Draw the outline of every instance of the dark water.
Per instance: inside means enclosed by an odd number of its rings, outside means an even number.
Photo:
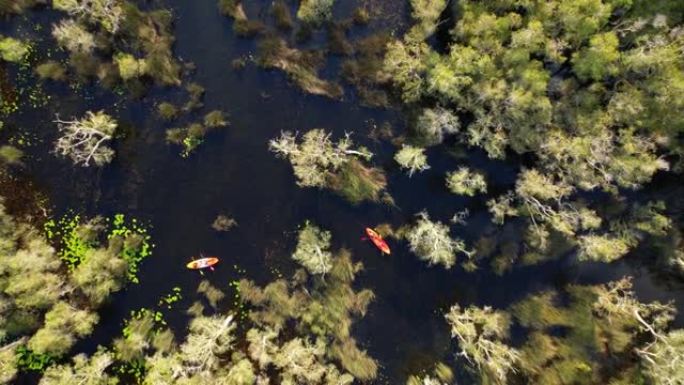
[[[392,165],[393,146],[365,138],[371,125],[391,122],[396,132],[403,132],[405,123],[400,111],[361,108],[349,89],[343,102],[301,94],[281,73],[263,71],[251,65],[240,71],[231,70],[231,59],[255,53],[256,42],[233,37],[230,21],[218,14],[214,0],[192,1],[170,1],[176,15],[176,55],[198,66],[191,79],[206,87],[205,108],[185,120],[193,121],[214,108],[229,112],[231,125],[223,131],[209,134],[205,143],[187,160],[178,155],[180,148],[164,144],[164,125],[153,114],[154,103],[163,100],[182,102],[184,95],[176,90],[153,90],[144,100],[126,100],[92,87],[75,93],[65,85],[46,85],[46,93],[60,96],[44,107],[25,111],[7,122],[10,127],[34,133],[37,145],[31,148],[26,171],[48,196],[57,215],[71,209],[89,215],[123,213],[149,224],[155,245],[154,255],[142,264],[140,285],[131,286],[101,312],[102,321],[91,338],[79,344],[76,350],[93,351],[97,344],[107,344],[120,333],[121,323],[133,309],[155,306],[160,297],[181,286],[184,298],[166,317],[181,335],[186,320],[180,311],[197,299],[194,291],[201,277],[187,271],[184,266],[190,256],[202,253],[220,256],[223,260],[217,271],[205,277],[224,289],[232,281],[246,276],[263,284],[282,272],[286,277],[294,270],[289,255],[294,246],[296,227],[309,219],[332,232],[334,247],[347,247],[366,267],[356,285],[373,289],[377,296],[366,317],[355,325],[356,338],[382,365],[379,383],[401,384],[407,375],[442,359],[453,363],[454,347],[442,314],[452,303],[487,305],[502,308],[532,292],[573,282],[597,283],[633,274],[640,299],[676,300],[679,308],[684,308],[683,285],[665,281],[626,261],[608,265],[575,263],[572,257],[531,267],[518,267],[501,277],[491,273],[487,265],[475,273],[426,266],[407,250],[407,245],[394,243],[392,257],[381,256],[360,238],[365,226],[388,222],[396,226],[404,224],[416,213],[427,208],[432,218],[447,221],[456,212],[467,207],[472,212],[469,226],[456,226],[453,233],[471,241],[489,227],[484,197],[464,198],[449,194],[444,187],[443,174],[463,164],[484,170],[494,192],[509,189],[519,168],[513,164],[489,161],[483,154],[474,151],[461,161],[447,155],[442,147],[429,150],[431,171],[409,178]],[[289,164],[267,152],[267,141],[283,130],[303,131],[319,127],[328,129],[340,135],[346,131],[355,131],[354,139],[376,153],[374,161],[388,171],[389,189],[398,207],[364,203],[354,207],[330,192],[297,187]],[[105,109],[131,132],[116,143],[117,159],[102,170],[78,169],[48,153],[57,129],[50,120],[57,111],[63,116],[81,116],[85,110]],[[227,233],[216,233],[209,226],[219,213],[235,217],[240,226]],[[249,3],[248,13],[264,16],[266,1]],[[50,21],[50,12],[42,11],[31,15],[32,20]],[[338,11],[348,12],[355,3],[341,0]],[[676,324],[684,325],[681,315]],[[240,274],[234,265],[246,271]]]

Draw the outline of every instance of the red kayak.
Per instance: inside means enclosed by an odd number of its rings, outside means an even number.
[[[207,258],[203,258],[191,261],[186,266],[188,269],[197,270],[208,268],[210,268],[219,262],[219,259],[215,257],[209,257]]]
[[[389,255],[391,252],[389,247],[385,240],[377,232],[370,228],[365,229],[367,235],[376,247],[383,253]]]

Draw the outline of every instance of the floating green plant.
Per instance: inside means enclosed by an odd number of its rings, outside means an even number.
[[[151,250],[153,246],[150,242],[151,238],[146,229],[134,218],[130,221],[126,221],[124,214],[116,214],[111,224],[112,227],[106,238],[110,240],[115,237],[119,237],[123,238],[123,247],[121,252],[122,258],[128,263],[128,279],[132,282],[139,283],[137,276],[139,265],[144,259],[152,254]]]
[[[48,220],[44,225],[45,234],[49,241],[56,241],[59,249],[58,255],[67,266],[71,270],[81,263],[90,249],[96,247],[97,243],[93,240],[85,240],[78,230],[81,220],[80,215],[73,215],[67,214],[57,221],[53,219]]]
[[[56,357],[49,354],[40,354],[35,352],[23,345],[16,349],[17,368],[27,371],[43,372],[46,368],[54,363]]]
[[[152,254],[152,242],[146,228],[141,225],[135,218],[127,222],[124,214],[115,214],[112,220],[97,217],[85,222],[79,214],[66,214],[60,220],[49,219],[44,225],[45,236],[56,245],[60,257],[70,270],[83,263],[90,253],[100,248],[104,248],[108,250],[116,250],[117,254],[127,263],[127,281],[135,283],[139,282],[137,275],[140,262]],[[105,238],[108,244],[105,248],[104,243]]]
[[[162,297],[158,302],[158,306],[164,306],[168,309],[171,309],[173,304],[179,301],[183,298],[180,287],[174,287],[171,292]]]

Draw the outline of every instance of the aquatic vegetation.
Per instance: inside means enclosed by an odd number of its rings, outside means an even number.
[[[40,3],[40,0],[16,0],[12,1],[6,1],[0,2],[0,15],[22,14],[24,10],[29,9]]]
[[[360,159],[352,159],[340,167],[339,172],[330,174],[329,177],[329,187],[353,204],[358,204],[366,200],[377,202],[381,201],[389,205],[393,204],[392,198],[385,190],[387,183],[386,177],[383,170],[379,168],[366,166]]]
[[[95,256],[96,261],[81,269],[84,282],[88,283],[89,270],[99,270],[93,273],[95,278],[101,273],[100,269],[114,269],[110,271],[121,280],[137,283],[138,266],[146,257],[150,256],[152,246],[147,230],[135,220],[126,221],[124,214],[115,214],[112,220],[96,217],[85,221],[78,215],[66,215],[58,221],[51,220],[45,223],[45,230],[47,238],[56,244],[60,258],[75,275],[79,267],[88,260],[90,256]],[[112,285],[116,287],[121,283],[103,281],[105,287]]]
[[[501,223],[506,201],[513,203],[516,216],[525,218],[543,252],[550,232],[559,233],[577,247],[581,259],[611,261],[620,258],[639,245],[640,237],[625,239],[621,226],[595,203],[586,203],[584,193],[602,191],[615,200],[623,199],[629,190],[636,190],[649,182],[656,173],[669,170],[679,156],[665,157],[661,155],[681,153],[682,117],[673,113],[678,107],[684,73],[681,56],[675,59],[671,53],[682,48],[682,36],[675,25],[662,15],[642,13],[644,6],[631,2],[592,1],[583,6],[552,2],[540,6],[531,3],[522,6],[509,0],[497,5],[464,1],[445,11],[445,2],[411,1],[415,24],[402,39],[389,42],[383,71],[390,78],[406,104],[423,110],[411,129],[414,141],[425,146],[441,143],[448,133],[464,144],[481,148],[492,158],[504,158],[510,152],[531,156],[534,160],[519,175],[515,190],[490,203],[495,222]],[[445,19],[458,13],[444,50],[436,50],[427,39]],[[532,183],[541,188],[534,191],[528,188]],[[620,23],[611,17],[622,14]],[[542,184],[549,189],[544,197]],[[568,71],[558,71],[565,65]]]
[[[54,224],[47,224],[45,237],[29,224],[19,222],[4,212],[4,206],[0,205],[0,233],[4,255],[0,262],[0,303],[0,364],[3,383],[10,382],[19,370],[42,370],[68,352],[78,339],[90,335],[99,318],[95,311],[106,299],[109,294],[120,289],[127,277],[126,262],[115,255],[125,243],[120,234],[113,235],[107,247],[96,248],[97,233],[104,230],[100,221],[92,221],[82,226],[77,225],[78,221],[65,221],[66,227],[63,234]],[[49,245],[48,240],[61,237],[59,252]],[[60,254],[66,256],[78,265],[69,269]],[[55,374],[51,365],[46,371],[45,378],[50,378]],[[70,248],[67,253],[63,247]]]
[[[486,181],[482,173],[475,171],[470,171],[470,169],[466,167],[462,167],[455,171],[451,172],[447,174],[446,183],[447,186],[450,191],[455,194],[462,195],[473,196],[479,193],[486,193],[487,187]]]
[[[242,15],[244,15],[244,10],[242,9],[241,0],[218,0],[218,7],[222,14],[229,16],[233,18],[238,18]]]
[[[350,286],[355,276],[363,267],[360,263],[353,263],[348,252],[343,250],[332,255],[332,267],[324,280],[311,277],[317,283],[312,289],[308,289],[306,273],[300,271],[292,283],[279,279],[262,288],[256,287],[251,281],[243,280],[239,284],[241,298],[253,308],[249,313],[249,317],[260,329],[252,329],[247,336],[251,343],[249,349],[251,358],[258,361],[261,367],[267,367],[272,364],[279,369],[282,380],[295,379],[309,383],[336,383],[333,379],[344,378],[343,383],[350,383],[354,377],[360,380],[370,380],[376,376],[377,363],[358,347],[350,332],[354,315],[363,316],[369,303],[375,297],[370,289],[354,292]],[[297,337],[288,341],[286,337],[288,325],[295,325]],[[328,360],[336,360],[348,374],[342,372]],[[303,368],[294,367],[294,362],[300,362]],[[315,344],[310,343],[310,337],[315,337]]]
[[[395,161],[399,164],[402,169],[406,169],[410,178],[415,172],[421,172],[429,169],[430,167],[427,162],[427,158],[424,148],[416,147],[409,145],[402,145],[401,149],[394,156]]]
[[[107,369],[113,364],[113,358],[112,354],[102,349],[89,358],[84,354],[77,355],[72,358],[73,364],[64,364],[52,366],[47,369],[40,381],[39,385],[89,384],[96,385],[112,385],[116,383],[115,378],[108,374]]]
[[[21,165],[21,159],[24,154],[21,150],[13,146],[9,145],[0,146],[0,163],[7,165]]]
[[[225,127],[229,125],[229,123],[223,111],[219,110],[214,110],[204,115],[204,125],[207,127],[214,128]]]
[[[204,106],[203,102],[203,98],[205,93],[205,89],[198,83],[193,82],[188,84],[185,88],[188,94],[189,98],[187,102],[182,106],[182,111],[187,112],[193,111],[201,108]]]
[[[84,17],[90,21],[99,24],[107,31],[114,34],[118,31],[123,15],[123,10],[118,2],[110,0],[97,0],[93,1],[75,0],[58,0],[53,2],[53,7],[74,16]]]
[[[92,53],[95,47],[95,37],[87,30],[73,19],[67,19],[59,21],[61,23],[53,25],[52,34],[60,46],[71,52],[86,53]]]
[[[85,116],[79,120],[63,121],[57,117],[55,121],[57,124],[61,135],[55,143],[55,152],[62,156],[70,158],[75,165],[80,165],[87,168],[93,162],[95,166],[102,166],[111,162],[114,156],[114,151],[108,146],[108,142],[112,140],[118,125],[114,119],[102,111],[94,112],[88,111]]]
[[[327,231],[321,229],[315,225],[307,221],[299,231],[297,246],[292,258],[303,266],[310,274],[320,274],[323,276],[331,270],[332,266],[332,254],[329,250],[330,246],[331,234]]]
[[[219,128],[228,126],[229,122],[225,113],[219,110],[214,110],[207,113],[204,117],[202,122],[191,123],[188,127],[172,128],[166,130],[166,142],[182,145],[184,150],[180,153],[182,157],[188,157],[198,146],[202,144],[206,135],[210,132]],[[172,120],[178,117],[180,112],[187,113],[203,107],[203,98],[205,90],[202,86],[196,83],[190,83],[186,87],[189,97],[188,101],[179,109],[174,105],[168,102],[162,102],[157,107],[157,113],[165,120]]]
[[[332,8],[335,0],[301,0],[297,14],[297,18],[307,23],[315,25],[319,25],[324,22],[329,20],[332,16]]]
[[[114,62],[118,68],[119,74],[124,81],[143,76],[147,70],[147,62],[143,59],[136,59],[132,54],[119,53],[114,56]]]
[[[454,375],[452,370],[448,366],[439,361],[431,371],[432,373],[421,376],[414,375],[410,375],[405,385],[444,385],[452,383],[454,379]]]
[[[250,41],[232,39],[221,49],[198,39],[225,36],[226,20],[206,18],[213,5],[172,2],[168,11],[155,3],[124,0],[0,0],[0,14],[8,20],[0,45],[0,192],[9,199],[0,202],[0,384],[333,385],[384,383],[413,385],[481,384],[578,385],[684,385],[684,333],[676,328],[674,303],[640,302],[629,279],[600,284],[616,266],[585,266],[586,261],[610,263],[630,255],[618,268],[640,272],[639,297],[677,298],[679,287],[664,278],[684,272],[684,247],[678,174],[684,169],[684,118],[683,6],[675,1],[620,0],[540,1],[362,0],[350,3],[320,0],[250,2],[218,0],[219,11],[230,17],[235,36],[258,36],[258,54]],[[59,221],[48,218],[75,203],[80,213],[124,208],[169,221],[158,228],[170,259],[145,271],[159,278],[124,295],[115,295],[139,278],[139,266],[153,248],[145,226],[120,214],[106,219],[68,214]],[[396,239],[397,258],[379,258],[364,250],[373,266],[371,282],[355,280],[363,268],[346,249],[335,249],[331,233],[313,224],[326,222],[349,231],[343,242],[362,248],[360,229],[376,222],[379,234]],[[225,77],[207,85],[207,96],[259,87],[206,105],[235,105],[236,121],[257,120],[255,130],[212,143],[207,133],[229,125],[233,118],[221,110],[204,110],[205,87],[197,83],[180,83],[196,69],[201,79],[224,72]],[[211,161],[250,161],[249,167],[216,163],[203,173],[201,161],[177,167],[154,141],[165,131],[185,158],[204,142],[229,155]],[[183,268],[183,259],[204,249],[220,253],[223,268],[186,290],[196,275]],[[269,141],[268,150],[292,166],[273,169],[262,146],[281,119],[315,120],[330,128],[281,133]],[[454,271],[415,271],[413,262],[401,260],[406,247],[426,264],[451,268],[458,262],[469,272],[490,264],[483,274],[457,274],[459,285],[431,281],[435,277],[454,278]],[[327,189],[361,207],[349,207],[326,194],[267,191],[290,171],[299,186]],[[273,90],[283,79],[240,69],[251,63],[283,73],[304,92],[334,99],[325,100]],[[238,224],[227,214],[205,223],[213,208],[244,205],[238,234],[216,234]],[[81,166],[110,166],[84,172],[45,157],[46,140],[56,140],[57,153]],[[58,123],[59,133],[42,130],[54,111],[81,111],[86,115]],[[300,221],[303,214],[312,218],[284,240],[273,239],[279,225]],[[57,199],[31,202],[24,180],[35,183]],[[372,142],[373,153],[339,129],[347,122]],[[180,26],[182,61],[173,55],[173,21]],[[440,172],[409,180],[396,171],[414,175],[431,167]],[[223,166],[239,168],[229,176],[251,180],[221,180]],[[499,283],[490,272],[501,274],[517,264],[514,274]],[[343,104],[344,90],[337,81],[345,81],[355,93]],[[388,193],[388,180],[396,180],[397,203]],[[191,187],[178,195],[172,190],[194,177]],[[429,324],[434,313],[444,313],[443,326]],[[406,218],[427,198],[428,211]],[[151,304],[149,309],[130,310],[131,302]],[[374,292],[362,287],[373,287],[383,298],[373,307]],[[460,303],[444,308],[444,298],[458,298]],[[363,324],[358,321],[370,312],[381,312]],[[152,84],[172,87],[145,93]],[[225,52],[235,56],[214,59],[212,53]],[[13,15],[35,5],[41,6],[19,17]],[[525,265],[559,259],[532,269]],[[581,269],[567,269],[569,262],[583,264]],[[408,184],[427,183],[413,192]],[[261,248],[265,258],[252,258]]]
[[[412,17],[415,19],[416,23],[408,33],[412,38],[421,39],[425,39],[434,34],[439,24],[441,15],[450,3],[446,0],[410,0],[412,12]]]
[[[167,309],[171,309],[174,303],[178,302],[183,298],[180,287],[174,287],[170,293],[162,297],[159,301],[157,306],[166,306]]]
[[[463,253],[469,258],[473,255],[473,251],[468,250],[463,240],[452,238],[450,234],[450,230],[448,226],[438,221],[437,222],[431,221],[426,212],[417,213],[417,222],[403,231],[404,238],[409,242],[410,250],[423,260],[427,261],[429,265],[441,264],[448,269],[454,265],[457,257],[457,253]]]
[[[267,37],[260,41],[259,46],[259,54],[257,60],[258,65],[265,68],[274,68],[279,69],[286,73],[290,79],[294,82],[304,91],[311,94],[325,96],[335,99],[340,99],[343,95],[343,90],[339,84],[324,80],[318,77],[318,70],[322,63],[323,59],[320,52],[314,51],[302,51],[291,48],[287,45],[286,41],[278,37]]]
[[[41,354],[47,353],[56,356],[60,356],[68,352],[75,342],[77,338],[86,336],[92,333],[93,327],[99,320],[98,315],[90,310],[82,310],[75,307],[69,303],[64,301],[57,301],[45,315],[44,325],[28,340],[27,347],[34,352]]]
[[[606,382],[620,384],[634,383],[644,379],[652,369],[635,360],[631,352],[639,353],[644,345],[648,349],[657,339],[656,335],[663,333],[672,319],[674,308],[669,304],[639,302],[634,296],[631,280],[626,278],[605,285],[587,286],[572,285],[566,288],[568,299],[565,306],[559,300],[561,294],[550,291],[532,295],[512,307],[513,315],[521,325],[527,328],[530,335],[521,349],[519,373],[529,384],[559,384],[571,381],[578,383],[588,383]],[[677,353],[668,358],[678,361],[682,359],[682,352]],[[560,327],[566,331],[561,335],[553,331]],[[666,365],[656,369],[667,369]]]
[[[157,113],[162,119],[167,120],[171,120],[175,119],[178,115],[179,111],[177,107],[171,103],[167,102],[162,102],[157,105]]]
[[[211,226],[215,231],[224,232],[230,231],[230,230],[238,225],[237,221],[233,218],[227,216],[223,214],[219,214],[216,218],[212,223]]]
[[[369,23],[371,17],[368,11],[368,10],[362,7],[359,7],[354,10],[354,12],[352,16],[354,23],[358,24],[359,25],[364,25]]]
[[[373,154],[363,148],[354,149],[350,133],[336,143],[331,140],[331,135],[322,129],[312,129],[303,135],[299,144],[297,135],[287,131],[282,132],[280,137],[273,139],[269,142],[269,150],[279,157],[288,159],[292,165],[299,186],[306,187],[331,188],[349,200],[353,203],[358,203],[366,199],[376,201],[380,200],[380,194],[387,184],[382,170],[366,167],[360,159],[370,159]]]
[[[106,0],[88,1],[74,0],[60,1],[54,2],[53,7],[70,15],[53,25],[52,33],[58,44],[69,52],[69,64],[78,75],[84,79],[96,78],[111,89],[121,80],[133,91],[144,86],[139,80],[149,78],[162,85],[180,85],[180,66],[172,54],[173,37],[170,30],[171,14],[165,10],[155,9],[144,12],[131,2]]]
[[[389,34],[385,33],[377,33],[358,40],[353,43],[353,56],[344,60],[341,67],[341,76],[348,82],[354,85],[363,105],[374,107],[387,107],[390,103],[388,92],[382,87],[389,83],[389,77],[382,72],[387,44],[391,38]]]
[[[343,23],[332,23],[327,27],[328,43],[327,42],[328,51],[332,54],[346,56],[350,55],[354,52],[354,48],[347,38],[347,32],[349,27]]]
[[[55,357],[49,354],[39,354],[34,352],[22,345],[18,345],[16,349],[16,368],[4,367],[0,363],[0,368],[10,370],[16,370],[17,368],[20,370],[42,372],[48,367],[54,363]],[[9,382],[9,378],[13,377],[17,373],[15,372],[8,376],[8,379],[3,380],[0,376],[0,383],[4,383]],[[7,361],[12,360],[8,356]],[[0,362],[2,362],[3,358],[0,358]],[[11,351],[11,348],[6,350]]]
[[[11,37],[5,37],[0,34],[0,59],[4,60],[8,62],[17,63],[21,62],[28,54],[30,49],[30,45],[26,43]]]
[[[48,60],[36,66],[35,71],[38,76],[42,79],[47,79],[55,81],[62,81],[66,79],[66,68],[60,63],[52,60]]]
[[[677,331],[666,333],[667,327],[673,318],[674,309],[671,304],[641,303],[633,296],[631,279],[626,278],[605,285],[587,286],[569,285],[563,294],[552,291],[537,293],[512,306],[510,315],[504,311],[472,306],[464,309],[456,304],[445,317],[452,327],[452,334],[459,342],[460,354],[478,370],[482,381],[505,384],[513,377],[530,384],[563,384],[567,383],[588,384],[602,383],[625,384],[639,383],[649,377],[659,384],[678,383],[663,381],[656,376],[668,373],[674,374],[684,356],[684,352],[676,344],[676,339],[668,340],[670,335],[676,336]],[[526,329],[527,337],[520,349],[506,345],[511,322],[516,322]],[[650,357],[657,359],[667,357],[668,361],[649,361],[644,355],[662,340],[667,351]],[[642,357],[642,362],[637,361],[632,353]]]
[[[281,29],[286,30],[292,29],[294,26],[294,22],[290,11],[289,6],[284,0],[275,0],[272,5],[271,11],[275,20],[276,26]]]
[[[212,111],[205,116],[203,123],[192,123],[187,127],[167,129],[166,134],[166,139],[168,143],[178,144],[183,146],[182,157],[188,157],[196,148],[202,144],[206,135],[212,131],[227,126],[228,123],[224,116],[223,112],[219,111]]]
[[[684,376],[684,331],[680,330],[676,330],[665,334],[655,334],[656,341],[639,352],[640,356],[644,359],[646,367],[648,368],[647,375],[654,383],[668,385],[680,385]]]
[[[479,369],[484,377],[497,384],[505,384],[509,372],[514,371],[515,364],[519,359],[519,352],[503,343],[508,337],[510,324],[510,320],[507,314],[488,307],[481,308],[473,306],[462,308],[458,305],[453,305],[445,316],[451,328],[451,335],[458,340],[460,351],[458,355],[462,356]]]
[[[197,292],[203,294],[206,298],[210,305],[215,309],[217,308],[219,302],[224,298],[225,298],[225,294],[219,289],[212,285],[209,281],[204,280],[200,282],[198,287]]]
[[[417,137],[416,140],[427,145],[433,145],[440,144],[444,139],[445,135],[459,132],[460,128],[460,123],[459,118],[450,111],[440,107],[424,109],[418,118],[414,128]]]
[[[266,28],[259,20],[252,20],[248,18],[242,5],[241,0],[219,0],[218,5],[219,9],[222,14],[231,18],[234,20],[233,26],[233,30],[238,36],[247,37],[252,37],[262,32]]]

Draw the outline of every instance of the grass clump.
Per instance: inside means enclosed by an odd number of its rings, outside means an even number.
[[[66,68],[61,63],[51,60],[49,60],[38,65],[35,69],[36,74],[42,79],[46,79],[56,81],[62,81],[66,79]]]
[[[276,37],[269,37],[262,40],[259,45],[259,55],[256,63],[262,67],[279,69],[286,73],[290,79],[294,82],[304,91],[311,94],[325,96],[335,99],[340,99],[343,95],[343,90],[340,85],[322,79],[318,77],[318,70],[323,63],[324,57],[321,52],[306,51],[302,51],[288,47],[287,43],[283,39]]]
[[[157,105],[157,114],[163,119],[168,121],[176,118],[179,114],[179,109],[173,104],[169,102],[162,102]]]
[[[282,30],[291,30],[294,26],[294,22],[289,7],[284,0],[277,0],[273,2],[271,10],[273,16],[277,27]]]
[[[362,162],[356,159],[352,159],[340,168],[339,172],[335,173],[329,175],[330,183],[331,188],[352,203],[357,204],[365,200],[376,201],[380,201],[387,184],[386,175],[378,168],[365,166]]]

